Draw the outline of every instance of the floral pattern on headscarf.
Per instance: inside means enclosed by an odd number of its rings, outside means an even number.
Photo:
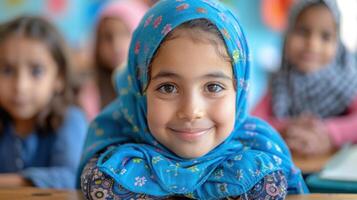
[[[278,170],[282,170],[288,182],[288,192],[293,193],[302,193],[307,190],[299,170],[293,165],[289,151],[279,134],[263,121],[249,116],[247,112],[247,96],[249,85],[250,55],[246,40],[237,18],[226,8],[217,1],[211,0],[161,0],[147,12],[133,36],[129,52],[128,67],[117,76],[116,81],[119,97],[100,114],[91,125],[86,142],[82,166],[94,155],[110,145],[117,145],[102,154],[98,162],[98,167],[126,189],[133,192],[147,194],[158,197],[174,195],[184,195],[191,198],[204,199],[216,199],[233,196],[237,196],[249,190],[265,176],[270,173]],[[236,120],[234,129],[228,138],[221,144],[204,156],[193,159],[186,159],[179,157],[155,140],[149,130],[146,117],[147,113],[145,89],[148,83],[148,67],[156,51],[167,34],[180,25],[191,20],[205,18],[215,24],[222,35],[230,57],[231,57],[234,76],[237,81],[236,112]]]

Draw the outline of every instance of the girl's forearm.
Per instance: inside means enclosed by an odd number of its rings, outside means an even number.
[[[0,187],[20,187],[29,186],[33,186],[33,184],[28,180],[22,177],[21,175],[13,173],[6,173],[4,174],[0,174]]]

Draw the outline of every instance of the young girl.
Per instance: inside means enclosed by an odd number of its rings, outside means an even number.
[[[0,158],[1,162],[0,169],[0,187],[33,185],[39,187],[68,188],[75,188],[75,178],[87,127],[87,123],[84,115],[77,107],[71,106],[72,90],[71,92],[70,65],[65,49],[63,40],[55,28],[45,20],[35,17],[20,17],[0,26]]]
[[[122,67],[123,63],[125,63],[132,33],[140,21],[147,9],[146,5],[138,0],[121,0],[119,1],[112,1],[104,6],[99,15],[94,52],[94,79],[88,81],[80,91],[79,98],[80,103],[85,110],[89,119],[93,119],[99,112],[105,106],[116,97],[112,79],[113,73],[116,68]]]
[[[348,142],[357,142],[357,74],[353,57],[347,50],[340,40],[340,18],[336,3],[330,0],[304,0],[298,2],[292,10],[284,48],[283,62],[281,68],[272,78],[272,82],[269,92],[256,107],[252,113],[266,120],[274,126],[285,138],[289,147],[294,151],[300,154],[307,155],[327,153],[336,147]]]
[[[195,199],[217,199],[232,198],[255,199],[261,198],[272,199],[283,199],[287,193],[302,193],[306,191],[300,172],[293,164],[288,150],[279,135],[265,123],[248,115],[246,108],[250,61],[246,39],[238,22],[234,15],[217,1],[205,0],[195,0],[175,1],[160,1],[146,14],[133,37],[129,52],[128,68],[117,77],[118,88],[120,97],[102,112],[91,125],[82,163],[81,188],[87,198],[128,199],[155,199],[176,197],[180,199],[184,197]]]

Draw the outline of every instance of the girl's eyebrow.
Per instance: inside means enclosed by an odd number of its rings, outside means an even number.
[[[232,80],[232,77],[229,76],[222,72],[218,71],[217,72],[213,72],[203,75],[201,79],[214,78],[223,79]],[[155,80],[161,78],[179,78],[183,77],[173,72],[165,71],[160,71],[159,73],[152,77],[152,80]]]
[[[214,72],[204,75],[203,78],[216,78],[223,79],[232,80],[232,77],[231,77],[220,71],[216,71],[218,72]]]
[[[161,78],[177,78],[181,77],[177,74],[172,72],[166,71],[161,71],[150,79],[155,80]]]

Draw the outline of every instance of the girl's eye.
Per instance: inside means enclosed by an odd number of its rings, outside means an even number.
[[[297,35],[305,37],[306,36],[309,34],[309,30],[303,27],[298,27],[300,28],[296,28],[295,31],[295,32]]]
[[[37,64],[34,64],[31,68],[31,75],[34,77],[40,77],[44,72],[44,70],[42,66]]]
[[[224,87],[218,84],[208,84],[206,87],[206,91],[212,93],[218,93],[224,90]]]
[[[330,41],[331,37],[332,38],[331,34],[327,32],[323,32],[321,35],[322,39],[325,41]]]
[[[108,32],[104,34],[103,37],[104,41],[109,42],[107,43],[112,43],[114,39],[114,37],[112,33],[108,33]]]
[[[9,76],[15,73],[15,71],[12,67],[8,65],[3,65],[5,66],[0,66],[0,74],[5,76]]]
[[[169,94],[173,93],[177,93],[177,89],[176,86],[175,86],[171,84],[163,84],[165,85],[161,85],[157,90],[162,93]]]

